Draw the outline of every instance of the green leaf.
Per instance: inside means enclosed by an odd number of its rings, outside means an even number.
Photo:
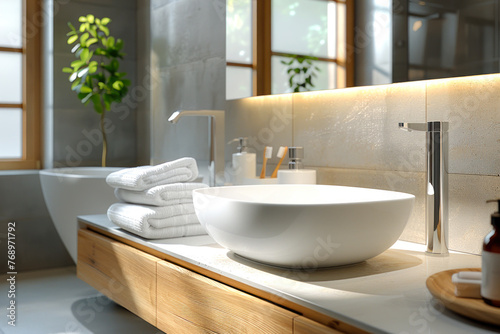
[[[95,38],[97,38],[97,32],[95,26],[93,26],[89,29],[89,33]]]
[[[107,90],[107,86],[106,84],[102,82],[98,82],[98,85],[99,89],[103,90]]]
[[[76,30],[74,26],[73,26],[71,22],[69,22],[67,23],[70,29],[74,32],[76,32]]]
[[[77,34],[76,31],[71,31],[67,33],[66,36],[71,36]]]
[[[122,80],[122,81],[125,87],[126,86],[130,86],[131,85],[131,81],[127,79],[126,79]]]
[[[116,41],[115,46],[116,50],[118,50],[118,51],[122,49],[124,45],[124,43],[122,39],[118,38]]]
[[[90,14],[88,14],[87,17],[87,21],[91,24],[95,23],[94,22],[94,18],[95,19],[94,15]]]
[[[72,83],[71,88],[72,90],[76,90],[79,85],[80,85],[81,80],[79,77],[77,80]]]
[[[107,25],[111,20],[109,18],[105,17],[101,19],[101,24],[103,25]]]
[[[88,67],[89,69],[89,74],[93,74],[93,73],[97,72],[98,67],[97,66],[97,62],[93,61],[91,62],[90,63]]]
[[[79,30],[80,32],[84,32],[86,27],[86,23],[84,23],[80,25]]]
[[[101,32],[102,30],[106,36],[109,36],[109,29],[105,26],[101,25],[100,28]]]
[[[124,85],[122,81],[118,80],[116,81],[112,84],[112,87],[118,91],[122,89]]]
[[[65,73],[73,73],[73,69],[68,67],[65,67],[61,70]]]
[[[82,86],[80,89],[80,93],[92,93],[92,89],[90,87],[83,85]]]
[[[114,36],[113,38],[112,36],[108,38],[106,42],[106,46],[109,48],[113,48],[115,43],[115,41]]]
[[[90,53],[88,48],[83,48],[80,54],[80,58],[83,62],[87,62]]]
[[[110,64],[111,68],[111,71],[114,72],[118,71],[119,67],[119,62],[115,59],[113,59]]]
[[[73,66],[74,71],[76,71],[82,66],[86,63],[85,62],[81,60],[77,60],[73,61],[70,65],[71,65],[72,68]]]
[[[80,42],[84,47],[85,45],[85,43],[89,37],[89,33],[87,32],[83,34],[82,34],[80,38]]]
[[[94,107],[95,111],[100,114],[104,113],[103,112],[103,108],[102,108],[100,96],[97,94],[93,94],[90,99],[92,100]]]
[[[97,42],[99,40],[96,38],[91,38],[86,41],[86,46],[88,47],[93,44]]]
[[[78,35],[74,35],[70,37],[69,37],[67,41],[67,44],[72,44],[78,39]]]
[[[80,16],[79,18],[79,22],[87,22],[87,18],[84,16]]]

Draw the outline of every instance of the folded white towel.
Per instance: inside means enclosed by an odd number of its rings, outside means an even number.
[[[109,185],[115,188],[122,188],[130,190],[141,191],[159,185],[192,181],[196,179],[198,175],[198,170],[195,159],[191,158],[182,158],[180,159],[153,166],[143,166],[132,168],[123,169],[108,175],[106,181]]]
[[[192,191],[195,189],[209,187],[202,183],[176,183],[174,184],[169,184],[156,186],[142,191],[136,191],[119,188],[115,188],[115,195],[120,201],[124,202],[149,205],[158,206],[164,206],[176,204],[189,203],[193,203]]]
[[[196,216],[193,203],[179,204],[159,207],[124,203],[114,203],[109,208],[107,213],[110,220],[114,222],[120,221],[126,224],[137,226],[142,225],[147,225],[156,228],[161,228],[186,225],[199,223],[197,216]]]
[[[123,229],[147,239],[158,239],[177,238],[191,236],[202,235],[207,234],[205,230],[202,225],[198,224],[194,224],[178,226],[168,227],[159,229],[153,228],[150,226],[148,227],[144,225],[132,225],[124,224],[121,222],[114,222],[115,224]]]
[[[198,220],[195,214],[189,212],[194,209],[191,204],[184,204],[167,207],[150,207],[138,205],[122,203],[114,203],[108,210],[108,218],[116,225],[130,232],[149,239],[173,238],[207,234],[205,230]]]

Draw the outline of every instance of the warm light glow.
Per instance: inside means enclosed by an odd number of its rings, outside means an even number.
[[[449,84],[460,85],[469,85],[472,83],[486,82],[490,80],[500,81],[500,74],[497,73],[493,74],[486,74],[463,77],[434,79],[380,85],[351,87],[338,89],[322,90],[306,92],[266,95],[245,98],[237,100],[246,103],[261,103],[262,100],[269,101],[273,98],[277,102],[280,100],[291,101],[293,96],[301,95],[310,97],[312,99],[329,98],[338,94],[343,95],[352,94],[354,100],[359,95],[384,93],[389,88],[393,90],[411,91],[415,89],[422,90],[427,85],[445,85]]]

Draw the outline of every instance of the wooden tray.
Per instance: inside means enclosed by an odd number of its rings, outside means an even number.
[[[451,279],[452,275],[457,272],[464,271],[481,271],[481,268],[466,268],[464,269],[458,269],[443,271],[430,276],[426,281],[427,287],[433,296],[444,304],[445,307],[459,314],[473,319],[478,321],[500,326],[500,308],[494,307],[487,304],[481,299],[465,298],[455,296],[454,291],[455,289]]]

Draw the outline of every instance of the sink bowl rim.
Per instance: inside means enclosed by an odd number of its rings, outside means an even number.
[[[267,184],[263,185],[252,185],[230,186],[213,187],[203,188],[193,190],[193,193],[198,193],[204,196],[207,196],[224,199],[226,201],[244,203],[249,205],[253,204],[257,205],[284,206],[321,206],[344,205],[351,205],[392,201],[415,199],[415,195],[407,193],[390,190],[368,188],[364,187],[345,186],[335,185],[305,184]],[[390,195],[395,197],[377,198],[368,200],[364,199],[355,200],[339,201],[309,202],[310,203],[300,202],[270,201],[261,201],[250,199],[232,198],[230,192],[233,191],[249,189],[273,190],[278,188],[282,189],[291,188],[317,188],[334,190],[347,189],[360,192],[364,191],[372,193],[376,193]],[[222,196],[220,192],[228,194]]]

